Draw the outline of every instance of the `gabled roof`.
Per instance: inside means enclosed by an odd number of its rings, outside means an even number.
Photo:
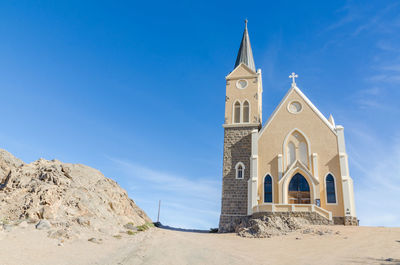
[[[296,85],[292,85],[291,89],[288,91],[277,107],[269,118],[266,123],[262,128],[259,133],[259,136],[263,135],[262,134],[268,127],[271,123],[278,112],[280,110],[287,100],[290,94],[294,92],[297,92],[298,94],[304,101],[317,115],[328,127],[335,135],[336,133],[335,128],[326,118],[315,106],[303,93]]]
[[[245,21],[245,28],[240,46],[235,64],[235,68],[241,64],[242,63],[249,67],[251,69],[255,72],[256,72],[256,70],[253,56],[249,38],[247,27],[247,18]]]
[[[224,78],[229,79],[233,78],[234,79],[239,78],[252,77],[256,77],[257,75],[257,73],[253,71],[253,70],[243,63],[241,63],[231,72]],[[241,70],[238,70],[242,68],[248,73],[240,73]]]

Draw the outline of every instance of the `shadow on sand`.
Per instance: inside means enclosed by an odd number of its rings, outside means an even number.
[[[187,229],[172,227],[160,224],[155,226],[161,229],[176,231],[183,232],[200,233],[210,233],[210,231],[208,230],[203,230],[191,229]]]

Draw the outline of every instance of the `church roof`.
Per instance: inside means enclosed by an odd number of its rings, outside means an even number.
[[[261,136],[271,123],[275,116],[288,99],[290,94],[294,92],[298,94],[311,109],[335,135],[336,133],[335,126],[333,123],[329,122],[326,118],[318,109],[303,93],[297,86],[296,83],[292,83],[292,86],[283,98],[268,120],[260,131],[259,134]]]
[[[249,67],[249,68],[255,72],[256,72],[256,70],[253,56],[248,32],[247,27],[247,18],[245,21],[245,28],[240,46],[235,64],[235,68],[241,64],[242,63]]]

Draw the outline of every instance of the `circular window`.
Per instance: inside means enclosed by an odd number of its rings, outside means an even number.
[[[247,80],[241,79],[242,80],[238,80],[236,83],[237,88],[241,89],[245,89],[246,88],[248,84]]]
[[[295,101],[294,101],[290,103],[289,103],[288,107],[288,111],[295,114],[301,112],[302,108],[302,106],[299,102]]]

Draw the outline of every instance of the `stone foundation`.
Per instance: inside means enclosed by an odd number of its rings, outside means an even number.
[[[257,213],[253,213],[252,218],[259,218],[263,216],[270,216],[285,217],[289,217],[302,218],[308,221],[310,224],[315,225],[330,225],[334,224],[334,222],[327,219],[315,212],[261,212]]]
[[[288,217],[301,218],[307,220],[310,224],[315,225],[333,225],[335,221],[331,221],[321,216],[315,212],[259,212],[254,214],[250,216],[233,216],[221,215],[220,220],[219,233],[235,232],[237,227],[243,222],[247,222],[250,219],[259,219],[264,216]]]
[[[359,220],[355,217],[347,216],[345,217],[333,217],[334,224],[337,225],[354,226],[358,226],[359,224]]]
[[[218,233],[224,233],[235,232],[237,226],[238,226],[249,219],[249,216],[237,216],[221,215],[220,218]]]

